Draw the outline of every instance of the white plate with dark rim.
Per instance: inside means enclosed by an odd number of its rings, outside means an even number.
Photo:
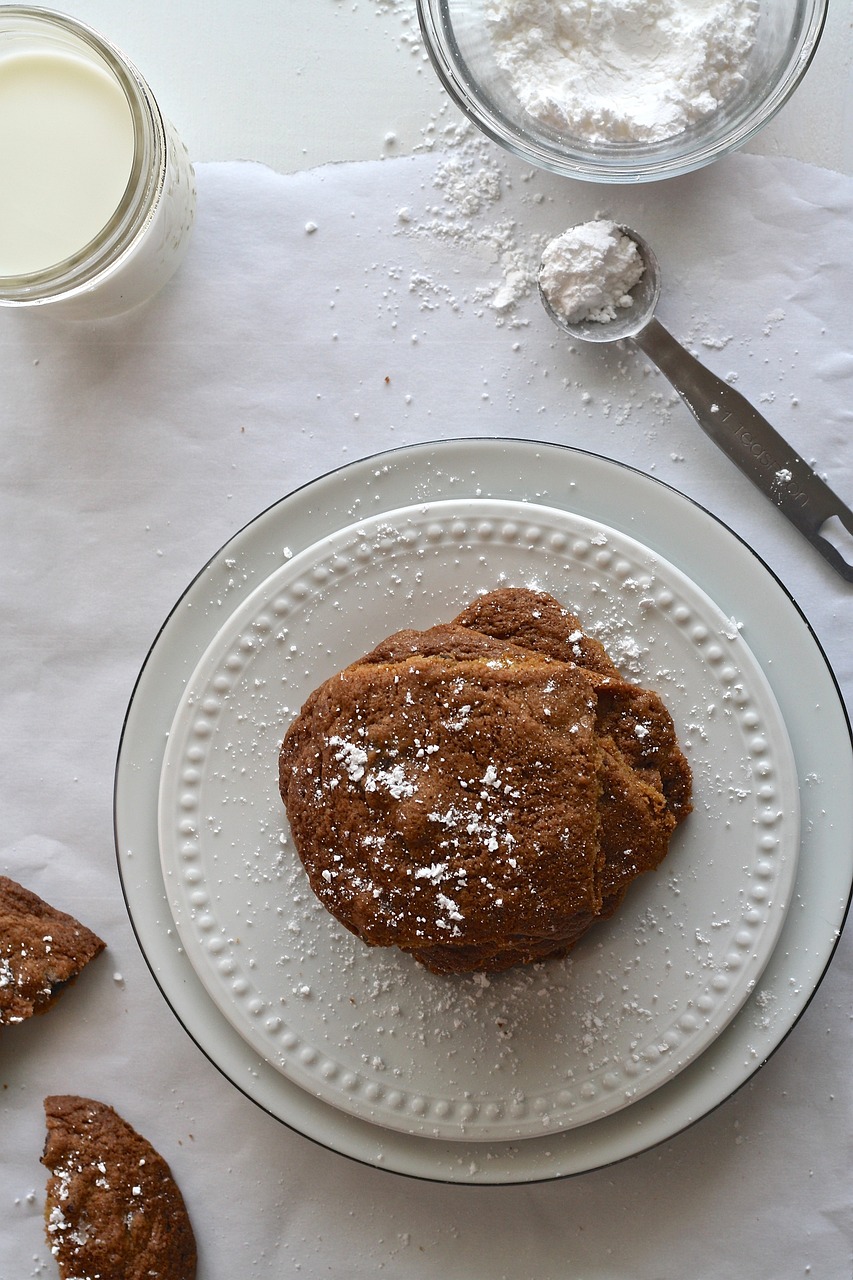
[[[457,1141],[510,1141],[591,1123],[651,1093],[700,1055],[747,1000],[776,945],[793,889],[800,838],[798,780],[783,718],[766,679],[732,619],[671,563],[610,526],[538,504],[470,497],[427,503],[367,517],[289,557],[237,607],[217,633],[185,688],[170,729],[161,776],[159,823],[161,865],[176,926],[193,967],[222,1013],[263,1058],[307,1090],[348,1113],[405,1133]],[[635,886],[619,913],[590,934],[568,959],[483,977],[436,978],[394,950],[367,948],[338,926],[310,893],[288,831],[278,792],[277,753],[285,728],[314,687],[398,629],[449,620],[477,595],[500,585],[534,586],[568,605],[621,663],[622,674],[663,694],[694,770],[695,810],[658,873]]]
[[[725,527],[680,495],[655,481],[607,460],[555,446],[516,442],[459,441],[409,448],[351,465],[309,485],[263,513],[217,553],[186,592],[159,634],[137,682],[123,735],[116,777],[116,829],[119,864],[128,906],[140,944],[165,995],[190,1033],[227,1077],[278,1118],[325,1145],[380,1167],[447,1181],[500,1183],[557,1177],[606,1164],[660,1142],[707,1112],[749,1077],[782,1039],[806,1005],[828,962],[849,901],[852,858],[844,836],[851,819],[851,762],[849,730],[831,673],[803,617],[764,566]],[[163,745],[195,670],[231,620],[254,591],[303,551],[342,531],[367,507],[372,518],[412,503],[493,498],[537,504],[609,527],[668,563],[729,621],[731,642],[755,658],[768,677],[773,696],[758,707],[760,726],[777,704],[791,740],[798,779],[819,779],[803,790],[802,851],[794,889],[799,908],[783,921],[780,944],[770,950],[758,990],[746,990],[744,1007],[674,1074],[655,1079],[645,1097],[624,1097],[624,1054],[614,1086],[600,1077],[590,1099],[565,1090],[556,1105],[544,1085],[530,1096],[546,1100],[521,1119],[521,1137],[507,1138],[505,1114],[484,1110],[478,1137],[458,1133],[457,1091],[434,1090],[422,1115],[422,1093],[407,1089],[375,1090],[375,1071],[357,1082],[358,1105],[379,1103],[378,1124],[335,1098],[313,1096],[311,1081],[293,1079],[222,1010],[171,929],[164,880],[154,855]],[[331,1063],[330,1076],[346,1077],[346,1071],[307,1038],[309,1077],[318,1061]],[[533,1137],[548,1109],[561,1111],[555,1132]],[[753,952],[731,937],[723,959]],[[810,734],[809,713],[821,705],[821,736]],[[408,1132],[389,1124],[389,1113],[404,1115]],[[786,769],[774,742],[772,764]],[[821,849],[821,876],[815,873],[815,848]],[[728,930],[719,914],[712,927]],[[464,1116],[477,1135],[477,1118]],[[376,953],[359,950],[375,964]],[[788,957],[777,973],[779,953]]]

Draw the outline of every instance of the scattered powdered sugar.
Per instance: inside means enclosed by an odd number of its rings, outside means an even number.
[[[368,757],[366,750],[357,744],[346,740],[337,735],[329,739],[330,745],[339,747],[339,751],[335,753],[335,759],[342,763],[350,780],[357,783],[364,775]]]
[[[46,1230],[52,1254],[58,1256],[62,1247],[66,1242],[79,1247],[84,1247],[88,1240],[88,1233],[84,1225],[74,1229],[66,1218],[61,1204],[69,1200],[69,1190],[74,1173],[74,1169],[58,1166],[54,1173],[55,1187],[54,1195],[59,1203],[53,1205],[46,1220]]]
[[[546,236],[523,230],[515,217],[498,214],[511,180],[505,159],[495,146],[466,121],[451,121],[438,129],[433,122],[425,131],[423,143],[415,151],[441,153],[432,178],[432,187],[441,200],[430,201],[419,211],[407,204],[397,211],[397,233],[441,244],[486,259],[497,269],[496,278],[482,284],[468,301],[493,313],[498,323],[519,324],[514,309],[535,290],[539,260]],[[425,271],[412,272],[409,290],[419,298],[423,310],[433,310],[441,301],[458,311],[464,301],[449,287]]]
[[[416,784],[408,778],[403,765],[398,763],[387,769],[379,769],[370,773],[365,781],[365,791],[376,791],[381,789],[387,791],[391,797],[398,800],[404,798],[413,796],[416,791]]]
[[[496,63],[508,76],[517,99],[527,113],[549,127],[587,143],[658,142],[675,136],[712,114],[742,87],[755,38],[758,10],[755,0],[576,0],[568,4],[547,3],[542,0],[492,0],[487,15]]]
[[[539,280],[544,293],[554,311],[569,323],[574,324],[589,321],[605,323],[616,318],[618,310],[630,308],[634,302],[629,292],[643,276],[644,265],[636,243],[610,220],[595,220],[568,229],[548,243],[543,253]]]
[[[770,1027],[774,1021],[778,1011],[776,1007],[777,997],[770,989],[762,988],[755,993],[754,1003],[758,1011],[756,1015],[756,1022],[759,1027],[764,1028]]]
[[[500,199],[502,182],[500,171],[496,165],[486,163],[479,148],[472,149],[463,145],[444,160],[437,169],[433,182],[436,189],[444,194],[448,204],[462,220],[473,217]]]

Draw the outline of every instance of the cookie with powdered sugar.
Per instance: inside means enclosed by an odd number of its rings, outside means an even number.
[[[279,757],[279,783],[295,844],[315,894],[338,920],[370,945],[397,946],[436,973],[492,971],[566,954],[595,921],[613,912],[636,876],[660,864],[675,826],[689,807],[689,770],[676,742],[671,720],[656,695],[625,682],[599,643],[584,634],[576,617],[542,593],[506,590],[483,598],[448,624],[396,633],[313,692],[284,738]],[[678,811],[667,797],[661,772],[688,784]]]
[[[65,988],[74,981],[86,965],[104,949],[105,944],[99,937],[73,917],[53,907],[29,890],[5,876],[0,876],[0,1025],[19,1023],[50,1008]]]
[[[164,1158],[108,1104],[70,1094],[45,1098],[47,1136],[42,1161],[49,1170],[45,1212],[46,1236],[63,1280],[194,1280],[197,1267],[196,1242],[183,1197]]]
[[[280,783],[296,845],[315,894],[344,925],[371,945],[397,946],[439,973],[502,968],[564,951],[574,939],[578,918],[592,918],[601,906],[597,828],[597,747],[593,739],[594,697],[584,672],[510,644],[460,628],[438,626],[424,632],[399,632],[313,694],[282,744]]]

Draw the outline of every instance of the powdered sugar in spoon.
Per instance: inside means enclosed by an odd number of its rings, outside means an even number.
[[[603,319],[588,319],[582,304],[567,312],[568,291],[559,291],[553,248],[563,242],[571,250],[570,232],[552,242],[545,250],[539,274],[539,289],[543,304],[553,321],[573,339],[597,343],[631,340],[663,372],[688,407],[701,428],[764,494],[795,525],[843,578],[853,583],[853,564],[826,535],[834,532],[842,546],[847,542],[847,557],[853,544],[853,513],[769,423],[741,394],[697,361],[654,316],[661,286],[659,265],[649,245],[637,232],[623,225],[601,223],[569,230],[582,232],[589,226],[611,226],[617,240],[622,236],[633,242],[642,260],[643,272],[629,292],[630,305],[619,295],[619,267],[613,268],[617,290],[592,302],[591,311],[610,315]],[[572,301],[578,302],[579,292],[575,289]],[[630,276],[622,275],[623,284]]]

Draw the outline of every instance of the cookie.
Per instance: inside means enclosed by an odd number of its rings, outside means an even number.
[[[555,658],[572,661],[586,670],[596,689],[596,727],[603,750],[600,837],[604,860],[601,919],[617,909],[634,878],[659,866],[674,828],[692,811],[692,773],[679,745],[671,716],[658,693],[624,680],[599,641],[584,634],[579,618],[547,593],[524,588],[502,588],[480,597],[457,616],[453,623],[511,640]]]
[[[182,1195],[164,1158],[109,1106],[87,1098],[62,1095],[45,1098],[47,1136],[42,1161],[50,1171],[45,1208],[46,1236],[63,1280],[194,1280],[198,1255],[194,1235]]]
[[[0,876],[0,1025],[18,1023],[49,1008],[65,988],[105,946],[103,941],[73,917],[52,907],[36,895],[7,877]]]

